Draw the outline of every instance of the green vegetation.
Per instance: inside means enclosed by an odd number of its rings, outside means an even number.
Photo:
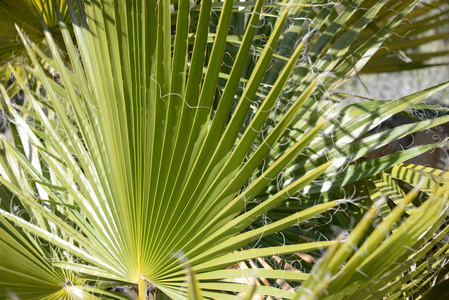
[[[410,159],[430,150],[447,146],[446,140],[419,146],[385,156],[367,159],[370,152],[410,134],[449,122],[444,109],[425,105],[421,102],[449,86],[449,81],[391,101],[364,100],[354,105],[344,105],[351,95],[336,92],[338,87],[357,74],[422,68],[434,64],[431,58],[449,53],[414,53],[417,47],[446,36],[436,34],[423,38],[430,31],[445,25],[446,0],[424,4],[417,0],[272,1],[165,1],[69,0],[65,1],[23,0],[0,2],[0,36],[5,42],[0,46],[1,72],[0,98],[3,114],[9,119],[10,138],[3,136],[0,157],[0,299],[9,299],[221,299],[250,299],[255,295],[281,299],[420,299],[442,288],[447,271],[448,243],[447,209],[449,188],[446,171],[406,163]],[[381,132],[367,134],[383,122],[397,113],[413,118],[415,122]],[[442,115],[424,120],[413,112],[424,108]],[[23,107],[14,102],[20,89],[26,97]],[[401,63],[401,58],[411,59],[413,64]]]

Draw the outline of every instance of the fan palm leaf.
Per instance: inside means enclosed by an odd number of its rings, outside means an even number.
[[[344,276],[338,276],[337,269],[344,260],[338,251],[348,246],[333,238],[268,246],[264,238],[334,211],[349,200],[338,198],[323,202],[314,197],[383,172],[408,159],[439,145],[424,146],[368,162],[356,162],[360,157],[379,146],[375,141],[360,137],[389,117],[414,105],[449,85],[445,83],[350,116],[328,96],[330,92],[360,70],[419,1],[406,1],[399,7],[392,1],[351,1],[340,4],[324,2],[315,5],[303,0],[267,4],[262,1],[247,3],[201,1],[198,10],[191,8],[189,1],[167,1],[67,1],[76,44],[61,12],[56,9],[67,58],[61,56],[59,44],[43,21],[45,40],[51,55],[32,43],[19,31],[31,61],[29,72],[42,83],[43,90],[30,89],[23,78],[16,76],[18,85],[24,90],[30,106],[16,111],[5,89],[1,90],[3,103],[21,136],[21,142],[3,142],[9,160],[17,166],[17,177],[1,176],[0,183],[18,198],[15,203],[39,218],[21,216],[2,205],[0,212],[3,218],[65,253],[53,256],[52,267],[87,278],[98,277],[115,285],[134,284],[138,286],[140,299],[144,299],[149,285],[157,287],[157,297],[226,299],[242,292],[289,298],[296,297],[295,292],[278,287],[225,282],[221,279],[262,277],[304,282],[302,291],[329,289],[353,279],[363,288],[370,282],[357,277],[357,263],[362,262],[373,278],[380,278],[386,267],[407,260],[408,252],[396,247],[401,244],[422,249],[442,222],[447,198],[436,196],[447,192],[447,186],[429,197],[403,225],[393,228],[413,195],[402,197],[395,208],[383,220],[384,227],[375,230],[365,242],[366,252],[355,255]],[[317,256],[328,247],[337,255],[336,261],[326,258],[337,278],[323,280],[326,286],[313,282],[320,271],[312,270],[313,277],[302,273],[261,268],[254,273],[226,268],[245,260],[307,252]],[[274,209],[286,201],[298,203],[307,196],[300,211],[287,210],[287,215],[269,222],[258,223]],[[244,34],[234,56],[230,55],[229,27],[239,20]],[[393,6],[395,10],[376,34],[359,40],[377,15],[389,12]],[[399,233],[387,238],[381,248],[391,254],[382,268],[374,263],[380,255],[381,236],[393,229]],[[417,123],[416,128],[429,128],[444,120]],[[20,190],[25,177],[37,190]],[[56,71],[58,78],[50,78],[45,70],[46,64]],[[394,132],[398,136],[412,132],[415,128],[405,127]],[[291,53],[281,54],[283,42],[293,45]],[[350,288],[334,295],[341,297],[355,292]],[[225,66],[227,54],[231,56],[232,67]],[[36,124],[26,121],[30,115]],[[367,220],[358,225],[367,228]],[[29,152],[19,145],[29,145]],[[426,239],[419,240],[419,236],[426,233]]]

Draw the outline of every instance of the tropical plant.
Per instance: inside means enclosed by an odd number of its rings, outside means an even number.
[[[403,163],[409,159],[434,148],[446,146],[444,142],[417,147],[371,160],[363,159],[367,153],[408,134],[434,127],[449,121],[447,116],[423,120],[369,136],[365,134],[393,115],[421,108],[419,102],[449,86],[449,81],[393,101],[372,101],[344,106],[347,96],[334,91],[350,77],[358,73],[390,38],[408,15],[419,12],[419,0],[387,1],[357,0],[335,2],[298,0],[266,2],[159,1],[67,0],[63,15],[54,0],[52,8],[59,21],[58,38],[42,19],[45,39],[40,45],[17,26],[17,30],[30,59],[20,76],[14,67],[9,69],[27,100],[23,108],[13,104],[8,90],[0,84],[2,108],[10,121],[12,140],[4,138],[0,166],[0,270],[0,297],[10,299],[126,299],[130,296],[115,291],[136,286],[139,299],[146,299],[148,291],[158,299],[219,299],[250,298],[255,294],[288,299],[366,299],[395,298],[429,289],[428,282],[440,274],[447,256],[447,175],[443,171]],[[28,77],[39,84],[31,86]]]

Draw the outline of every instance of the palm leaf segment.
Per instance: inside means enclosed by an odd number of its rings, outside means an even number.
[[[42,49],[47,50],[44,32],[42,28],[41,22],[45,23],[47,28],[53,35],[58,44],[63,48],[63,42],[61,38],[55,6],[59,7],[64,21],[70,24],[70,16],[65,0],[59,0],[55,1],[49,0],[28,0],[10,1],[2,0],[0,3],[0,33],[0,82],[8,87],[7,91],[11,98],[21,90],[15,83],[15,78],[10,68],[14,69],[16,75],[28,80],[29,87],[39,87],[40,83],[34,81],[31,74],[26,73],[27,58],[26,60],[25,48],[18,35],[15,25],[20,26],[26,33],[26,38]]]
[[[8,1],[1,0],[0,3],[0,13],[2,17],[0,21],[0,31],[1,35],[0,52],[0,65],[11,61],[11,56],[20,58],[24,49],[23,43],[21,43],[14,26],[16,24],[25,30],[27,34],[27,38],[31,41],[38,44],[44,40],[44,34],[42,28],[41,21],[43,21],[52,33],[60,37],[58,22],[54,3],[60,8],[64,20],[69,22],[70,16],[65,1],[57,0],[58,1],[34,0]]]
[[[51,253],[52,249],[46,249],[41,244],[33,245],[37,242],[34,237],[25,234],[1,217],[0,222],[1,233],[0,236],[0,244],[2,251],[0,256],[1,274],[1,281],[4,288],[0,289],[0,296],[4,299],[44,299],[48,300],[55,299],[101,299],[90,294],[93,290],[84,287],[85,281],[73,275],[71,271],[67,271],[62,269],[55,269],[52,265],[46,258],[62,256],[56,252]]]
[[[222,270],[238,261],[261,257],[318,250],[337,245],[335,241],[313,242],[257,248],[244,248],[249,244],[279,231],[307,221],[338,206],[339,200],[306,206],[300,211],[260,227],[250,227],[260,217],[288,199],[296,199],[300,191],[325,193],[334,186],[326,179],[341,178],[340,186],[354,182],[338,173],[339,167],[348,165],[377,146],[364,140],[353,147],[352,142],[388,117],[422,100],[447,86],[443,84],[398,100],[344,121],[345,115],[327,95],[329,91],[342,83],[342,78],[359,70],[418,1],[406,1],[398,8],[393,2],[353,1],[348,5],[324,4],[312,5],[303,0],[265,6],[262,0],[248,6],[235,7],[231,0],[218,7],[206,0],[192,10],[189,1],[179,1],[172,17],[172,5],[167,2],[138,1],[134,2],[103,0],[72,3],[68,1],[77,47],[64,23],[60,24],[70,63],[67,67],[51,34],[46,30],[46,41],[52,53],[51,58],[23,38],[34,67],[33,73],[43,84],[45,95],[26,89],[24,82],[20,82],[32,106],[29,112],[38,124],[32,127],[11,107],[6,91],[2,91],[5,103],[22,135],[31,145],[32,151],[26,152],[5,142],[8,159],[14,161],[39,189],[40,202],[36,202],[35,194],[21,192],[19,183],[4,175],[0,181],[19,198],[24,209],[29,207],[49,224],[66,224],[54,232],[29,218],[21,217],[2,207],[2,216],[70,254],[71,259],[61,259],[52,266],[112,280],[138,284],[142,291],[149,282],[171,297],[181,300],[194,292],[185,288],[186,276],[178,257],[186,257],[197,276],[189,276],[208,298],[224,297],[221,291],[244,292],[251,286],[217,281],[224,278],[253,277],[239,269]],[[379,12],[391,11],[393,5],[396,12],[376,35],[367,37],[352,53],[347,51]],[[363,179],[427,150],[431,146],[375,162],[376,169],[356,178]],[[293,292],[274,287],[257,287],[256,293],[290,298],[295,296]],[[227,36],[230,25],[244,29],[244,36],[237,50]],[[60,76],[60,83],[49,79],[38,62],[42,58],[53,67]],[[260,270],[260,276],[279,279],[279,271]],[[302,273],[292,272],[285,277],[294,282],[306,279]],[[227,65],[227,55],[233,51],[232,70]],[[260,26],[272,18],[275,26]],[[311,183],[320,177],[321,189]],[[281,54],[284,45],[293,52]],[[189,30],[194,27],[193,45]],[[361,11],[365,12],[362,18],[354,17]],[[444,204],[434,208],[442,212]],[[433,221],[442,221],[437,213]],[[300,56],[307,58],[297,65]],[[201,277],[215,282],[203,282]]]

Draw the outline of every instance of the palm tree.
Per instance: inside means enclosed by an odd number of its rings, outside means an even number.
[[[60,36],[53,36],[46,20],[42,20],[45,39],[41,44],[17,28],[29,58],[22,75],[9,68],[28,101],[22,108],[11,103],[10,92],[0,85],[2,106],[10,121],[13,140],[4,140],[1,152],[0,253],[0,296],[10,299],[127,299],[126,295],[112,291],[128,285],[137,287],[139,300],[147,298],[147,290],[155,288],[155,299],[231,299],[244,295],[248,300],[255,294],[292,299],[377,299],[412,292],[416,284],[428,289],[427,281],[438,275],[439,265],[447,256],[446,221],[448,190],[445,171],[403,163],[409,159],[445,143],[420,146],[373,160],[363,159],[367,153],[399,138],[449,121],[447,116],[417,122],[368,136],[368,132],[393,115],[422,108],[419,102],[449,86],[449,81],[394,101],[372,101],[344,106],[347,95],[336,92],[337,87],[364,68],[371,57],[381,59],[380,46],[389,44],[393,30],[404,30],[401,22],[413,13],[418,18],[434,12],[420,8],[418,0],[390,1],[355,0],[338,2],[297,0],[266,2],[158,1],[68,0],[62,15],[59,2],[49,8],[58,18]]]

